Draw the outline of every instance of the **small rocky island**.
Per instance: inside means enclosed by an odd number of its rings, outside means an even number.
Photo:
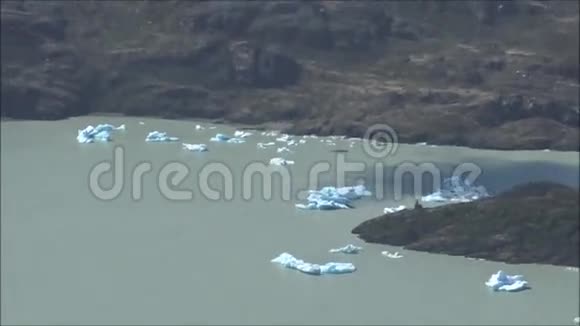
[[[579,266],[579,190],[557,184],[545,182],[536,182],[517,186],[497,196],[468,203],[455,204],[431,208],[417,208],[380,216],[364,222],[351,231],[366,242],[402,246],[407,249],[452,255],[457,255],[511,263],[535,263],[571,266]]]

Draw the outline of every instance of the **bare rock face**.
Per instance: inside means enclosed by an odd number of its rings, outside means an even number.
[[[2,115],[17,118],[58,119],[89,111],[81,99],[86,86],[90,83],[91,74],[84,66],[75,48],[65,41],[65,34],[66,22],[61,11],[55,10],[51,11],[47,8],[17,6],[10,8],[2,8],[2,46]]]
[[[400,141],[508,149],[578,149],[578,20],[578,3],[573,1],[378,1],[170,1],[166,2],[38,1],[1,1],[2,27],[2,116],[11,118],[56,119],[97,111],[176,118],[185,117],[218,118],[225,122],[261,123],[271,121],[287,122],[289,132],[363,136],[367,127],[385,122],[397,131]]]

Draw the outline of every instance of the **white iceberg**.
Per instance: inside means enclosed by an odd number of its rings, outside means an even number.
[[[579,324],[580,322],[580,317],[575,317],[573,320],[574,323]]]
[[[172,137],[168,136],[166,132],[152,131],[146,137],[145,141],[148,142],[172,142],[177,141],[180,139],[177,137]]]
[[[382,251],[381,254],[386,257],[394,259],[398,259],[403,257],[403,255],[399,254],[399,252],[392,253],[388,251]]]
[[[274,263],[277,263],[287,268],[297,270],[304,273],[313,275],[336,274],[340,274],[351,273],[356,271],[356,267],[350,263],[344,263],[330,262],[323,265],[308,263],[298,259],[288,253],[283,253],[270,261]]]
[[[499,291],[514,292],[524,290],[529,288],[528,283],[522,275],[509,275],[500,270],[495,274],[492,275],[489,280],[485,282],[485,285],[491,288],[495,291]]]
[[[384,214],[389,214],[404,210],[407,208],[403,205],[399,205],[401,206],[393,207],[385,207],[384,210]]]
[[[145,122],[141,121],[137,122],[140,124],[138,125],[145,125]]]
[[[290,135],[286,134],[283,134],[283,135],[277,138],[276,137],[276,141],[281,142],[287,142],[291,140]]]
[[[253,133],[241,130],[239,131],[235,131],[234,133],[234,137],[245,138],[250,136],[254,134]]]
[[[364,185],[357,185],[359,186],[345,187],[341,187],[337,188],[332,186],[324,187],[318,191],[310,189],[306,204],[295,204],[297,208],[313,210],[317,209],[322,210],[347,209],[352,208],[351,201],[372,195],[372,193],[366,189]]]
[[[277,153],[281,153],[285,152],[292,153],[290,149],[286,147],[282,147],[277,149]]]
[[[204,152],[208,151],[207,145],[205,144],[192,144],[182,143],[182,148],[193,152]]]
[[[306,139],[301,139],[297,142],[299,142],[299,144],[303,144],[307,142]]]
[[[94,128],[91,124],[84,129],[78,129],[77,141],[80,143],[92,143],[96,141],[103,142],[107,142],[111,141],[111,133],[116,130],[126,130],[125,124],[123,124],[118,127],[116,127],[110,124],[100,124],[95,127]]]
[[[296,162],[289,160],[287,160],[282,158],[276,157],[277,158],[272,158],[269,163],[271,165],[285,166],[290,165],[292,165]]]
[[[227,135],[219,133],[214,136],[215,137],[210,138],[210,141],[214,142],[218,142],[237,143],[243,143],[246,141],[240,138],[232,137],[231,137]]]
[[[265,131],[260,134],[263,136],[276,136],[280,133],[277,131]]]
[[[463,180],[457,176],[445,179],[441,188],[433,193],[422,197],[421,202],[451,203],[462,203],[469,202],[490,196],[485,187],[472,185],[468,180]]]
[[[195,126],[195,129],[198,130],[203,130],[204,128],[204,127],[198,124],[198,125]]]
[[[271,146],[274,146],[275,144],[274,142],[264,143],[259,142],[258,144],[257,142],[257,148],[262,149],[264,149]]]
[[[337,253],[354,254],[358,254],[364,248],[349,244],[345,246],[344,247],[331,249],[328,251],[331,253]]]

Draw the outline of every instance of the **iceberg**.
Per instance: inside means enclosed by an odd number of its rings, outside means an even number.
[[[282,148],[278,148],[277,151],[278,153],[289,152],[287,153],[292,153],[289,148],[285,147],[280,147]]]
[[[257,148],[261,149],[265,149],[267,147],[274,146],[275,144],[274,142],[264,143],[260,143],[262,142],[258,143],[257,144]]]
[[[195,129],[198,130],[203,130],[204,128],[204,127],[198,124],[198,125],[195,126]]]
[[[528,282],[523,279],[525,278],[521,275],[509,275],[500,270],[496,274],[492,274],[488,281],[485,282],[485,285],[491,288],[495,291],[515,292],[524,290],[529,289]]]
[[[148,142],[172,142],[177,141],[180,139],[177,137],[172,137],[168,136],[166,132],[152,131],[146,137],[145,141]]]
[[[580,317],[575,317],[573,321],[575,322],[573,323],[579,324],[580,322]]]
[[[340,248],[330,249],[329,252],[332,253],[337,253],[354,254],[358,254],[361,250],[362,252],[362,247],[355,246],[351,244],[349,244],[345,246]]]
[[[251,132],[243,131],[235,131],[234,133],[234,137],[245,138],[250,136],[253,135]]]
[[[283,134],[283,135],[277,138],[276,137],[276,141],[281,142],[287,142],[291,140],[290,136],[287,134]]]
[[[94,128],[91,124],[84,129],[78,129],[77,141],[80,143],[92,143],[96,141],[103,142],[107,142],[111,141],[111,133],[116,130],[126,130],[125,124],[123,124],[118,127],[116,127],[110,124],[100,124],[95,127]]]
[[[356,271],[356,267],[350,263],[344,263],[330,262],[323,265],[316,264],[305,262],[296,258],[288,253],[283,253],[270,261],[279,264],[287,268],[297,270],[304,273],[312,275],[336,274],[340,274],[351,273]]]
[[[274,165],[283,166],[290,165],[294,164],[294,161],[288,160],[286,160],[282,158],[276,157],[277,158],[272,158],[269,163],[270,165]]]
[[[403,257],[403,255],[400,255],[399,252],[392,253],[388,251],[382,251],[381,254],[386,257],[394,259],[398,259]]]
[[[232,137],[229,136],[224,134],[219,133],[214,136],[215,137],[210,138],[210,141],[217,142],[236,143],[245,143],[245,140],[244,140],[240,138]]]
[[[208,151],[207,146],[208,145],[202,144],[192,144],[182,143],[182,145],[183,149],[184,149],[195,152],[204,152]]]
[[[145,122],[141,121],[137,122],[140,124],[138,125],[145,125]]]
[[[297,142],[299,142],[299,144],[303,144],[307,142],[306,139],[301,139]]]
[[[271,137],[276,136],[280,133],[277,131],[265,131],[260,134],[263,136],[269,136]]]
[[[474,186],[467,180],[463,181],[458,175],[444,180],[441,189],[438,190],[431,194],[421,197],[421,201],[425,202],[448,203],[462,203],[469,202],[490,196],[484,186]]]
[[[366,189],[364,185],[357,185],[359,186],[345,187],[341,187],[337,188],[332,186],[324,187],[318,191],[314,190],[310,190],[307,199],[307,204],[295,204],[297,208],[313,210],[317,209],[322,210],[346,209],[351,208],[351,201],[370,196],[373,194]]]
[[[403,205],[399,205],[401,206],[393,207],[385,207],[384,210],[384,214],[389,214],[404,210],[407,208]]]

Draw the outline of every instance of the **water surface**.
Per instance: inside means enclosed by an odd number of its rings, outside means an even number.
[[[234,133],[234,126],[219,126],[214,130],[194,131],[195,123],[153,119],[85,117],[56,122],[8,121],[1,123],[1,146],[2,324],[398,324],[572,324],[572,319],[579,315],[578,274],[560,267],[536,265],[510,265],[408,251],[386,246],[364,244],[350,234],[350,230],[364,220],[381,214],[383,207],[397,204],[390,199],[358,201],[356,209],[330,212],[301,211],[294,208],[296,200],[284,201],[276,191],[269,202],[258,195],[248,201],[240,197],[241,172],[244,166],[255,160],[267,162],[271,157],[284,156],[297,161],[290,169],[294,189],[308,186],[308,170],[315,162],[336,160],[333,147],[349,149],[347,160],[374,163],[358,144],[351,148],[348,140],[332,146],[313,140],[299,146],[294,154],[278,155],[274,149],[258,150],[255,142],[271,140],[262,136],[250,137],[245,144],[214,144],[207,140],[217,132]],[[531,151],[490,151],[451,147],[400,145],[396,154],[383,160],[387,170],[401,162],[432,162],[445,170],[464,162],[478,163],[483,172],[479,181],[495,192],[529,180],[553,180],[578,187],[578,153]],[[89,170],[98,162],[111,159],[114,146],[125,147],[126,171],[140,162],[152,162],[153,172],[144,176],[143,198],[137,202],[131,199],[130,174],[126,173],[126,186],[117,200],[103,201],[92,196],[88,186]],[[223,162],[231,168],[237,181],[234,200],[213,201],[203,197],[196,185],[197,173],[207,162]],[[271,263],[272,258],[286,251],[306,260],[323,263],[331,260],[353,262],[359,270],[349,275],[315,277],[284,269]],[[177,202],[164,198],[157,186],[157,173],[164,164],[175,161],[187,164],[192,172],[182,186],[194,190],[194,200]],[[525,275],[534,289],[516,294],[492,293],[482,283],[497,269]],[[114,142],[106,144],[76,144],[76,129],[101,122],[127,125],[127,132],[113,135]],[[191,153],[181,150],[181,144],[151,144],[143,142],[146,135],[151,130],[166,131],[188,143],[206,143],[211,147],[208,153]],[[363,245],[364,253],[352,256],[329,254],[328,250],[348,243]],[[398,250],[405,256],[401,260],[389,260],[380,255],[381,250]],[[373,173],[368,171],[348,176],[347,182],[372,179]],[[320,183],[330,182],[332,175],[325,175]],[[219,185],[219,178],[212,178],[211,185]],[[408,197],[403,203],[411,205],[413,201]],[[385,190],[391,186],[386,177]],[[256,193],[263,189],[256,183]]]

